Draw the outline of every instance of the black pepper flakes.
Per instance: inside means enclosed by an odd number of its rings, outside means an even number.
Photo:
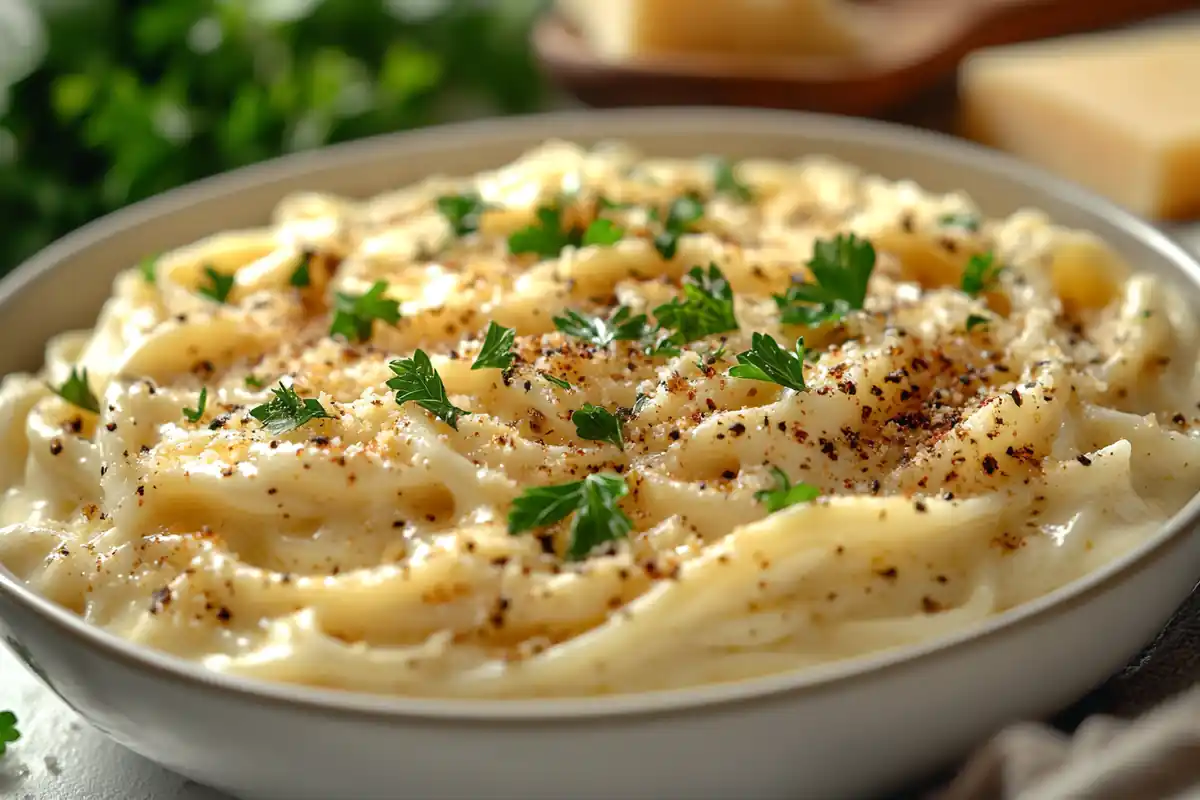
[[[63,451],[63,443],[57,437],[51,440],[49,447],[49,451],[52,456],[57,456]]]
[[[172,593],[169,587],[164,586],[153,591],[151,595],[150,614],[156,614],[163,610],[171,601],[172,597]]]
[[[1086,467],[1092,465],[1092,460],[1086,455],[1081,454],[1076,457],[1077,461],[1082,465]]]

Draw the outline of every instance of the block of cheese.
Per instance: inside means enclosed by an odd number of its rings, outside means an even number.
[[[1133,30],[1044,41],[978,51],[964,61],[959,74],[963,132],[973,139],[1011,153],[1090,188],[1144,216],[1171,219],[1200,216],[1200,24],[1188,23],[1169,28]]]
[[[769,56],[847,56],[856,53],[862,44],[855,28],[853,10],[845,0],[557,0],[557,8],[582,34],[597,57],[612,61],[667,54],[711,54]]]

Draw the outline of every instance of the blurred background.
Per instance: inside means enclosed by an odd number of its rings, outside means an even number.
[[[434,122],[535,110],[546,104],[547,89],[531,57],[528,31],[541,0],[231,0],[0,0],[0,274],[66,232],[106,212],[189,181],[288,152]]]
[[[189,181],[285,153],[426,124],[567,106],[689,103],[780,106],[874,116],[948,129],[956,118],[955,71],[978,48],[1138,22],[1159,13],[1200,7],[1199,0],[702,0],[478,0],[0,0],[0,275],[59,236],[107,212]],[[1148,62],[1141,44],[1141,81],[1174,74],[1174,100],[1155,89],[1173,117],[1159,121],[1138,105],[1145,93],[1125,85],[1127,97],[1110,100],[1130,120],[1176,125],[1178,139],[1200,151],[1200,94],[1193,92],[1186,73],[1200,74],[1199,24],[1182,43],[1178,66]],[[1080,101],[1068,84],[1081,81],[1094,96],[1100,74],[1065,52],[1055,80],[1065,104]],[[1179,189],[1180,209],[1200,211],[1200,172],[1193,193]],[[998,79],[1026,86],[1045,81],[1009,70]],[[836,59],[836,67],[811,62],[813,58]]]

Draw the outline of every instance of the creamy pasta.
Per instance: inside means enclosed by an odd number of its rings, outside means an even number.
[[[1196,323],[1178,292],[1126,266],[1095,236],[1058,227],[1036,210],[986,220],[963,194],[937,195],[824,158],[738,162],[649,158],[618,144],[588,149],[553,141],[499,169],[469,178],[436,178],[365,201],[308,193],[283,200],[269,228],[220,233],[121,273],[93,331],[65,333],[49,343],[42,375],[9,374],[0,389],[0,563],[34,589],[115,634],[234,675],[405,695],[497,697],[569,696],[660,689],[750,677],[873,652],[960,629],[1081,577],[1152,535],[1200,487]]]

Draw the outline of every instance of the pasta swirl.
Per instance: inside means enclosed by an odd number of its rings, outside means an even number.
[[[283,200],[269,228],[220,233],[157,258],[152,282],[137,268],[121,273],[93,331],[64,333],[49,344],[42,375],[8,375],[0,388],[0,564],[91,623],[222,672],[357,690],[430,696],[541,697],[651,690],[763,675],[924,640],[1028,601],[1093,570],[1150,536],[1200,488],[1196,321],[1179,296],[1151,276],[1132,272],[1095,236],[1058,227],[1035,210],[985,221],[968,198],[886,181],[825,158],[738,163],[736,192],[715,184],[710,161],[648,158],[620,144],[588,149],[554,141],[497,170],[468,178],[437,178],[364,201],[308,193]],[[560,487],[593,474],[613,475],[628,527],[571,559],[571,517],[510,533],[513,504],[532,488]],[[814,295],[821,249],[854,240],[874,253],[860,304]],[[324,411],[272,432],[257,411],[276,391]],[[474,368],[490,324],[515,330],[511,351],[491,341],[502,367]],[[435,396],[429,403],[396,402],[402,360]],[[738,365],[768,338],[780,348],[765,381]],[[661,323],[664,305],[691,303],[702,328]],[[99,412],[85,410],[62,387],[84,371]],[[607,438],[583,436],[584,406]],[[228,281],[224,298],[205,291],[211,281]],[[439,401],[465,413],[436,414]]]

